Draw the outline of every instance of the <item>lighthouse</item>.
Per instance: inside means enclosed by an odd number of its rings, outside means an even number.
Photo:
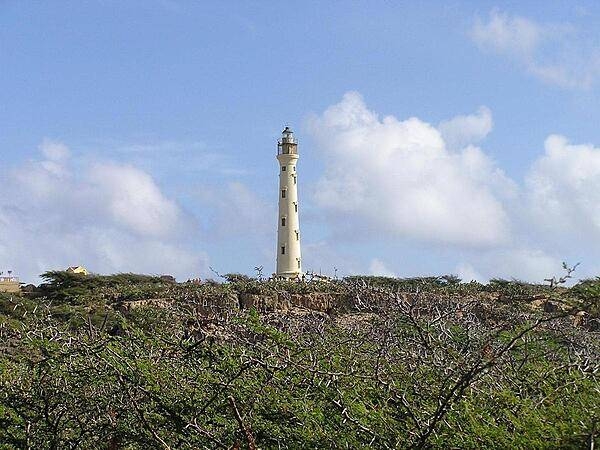
[[[294,136],[293,132],[289,127],[285,127],[277,144],[277,158],[279,162],[279,187],[277,249],[277,261],[276,276],[287,279],[301,277],[302,271],[299,219],[299,207],[297,187],[297,171],[296,166],[299,158],[298,151],[298,143]]]

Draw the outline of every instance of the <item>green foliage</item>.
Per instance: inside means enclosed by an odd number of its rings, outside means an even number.
[[[398,278],[382,276],[368,276],[358,275],[354,276],[345,277],[344,281],[351,283],[363,284],[363,285],[399,291],[411,292],[424,291],[430,291],[445,287],[449,284],[457,284],[460,280],[452,276],[440,277],[426,277],[404,278]],[[452,283],[447,283],[449,278]]]
[[[582,308],[587,311],[592,319],[600,319],[600,278],[584,280],[574,286],[571,291],[575,298],[580,301]]]
[[[253,279],[247,275],[238,273],[229,273],[222,276],[230,283],[247,283],[253,281]]]
[[[461,283],[461,279],[455,275],[448,275],[424,277],[400,278],[381,276],[368,276],[360,275],[345,277],[344,280],[347,283],[373,287],[390,290],[406,292],[438,292],[445,291],[450,292],[472,290],[481,290],[483,285],[475,282]]]
[[[157,277],[123,274],[105,277],[49,272],[35,297],[0,294],[0,448],[246,448],[252,439],[261,448],[585,448],[600,417],[599,367],[600,345],[598,334],[574,325],[567,311],[550,314],[528,305],[532,298],[558,292],[541,286],[497,279],[488,285],[461,282],[454,276],[405,279],[378,277],[352,277],[339,281],[311,283],[278,281],[261,282],[244,276],[232,276],[228,283],[177,284]],[[317,292],[341,294],[350,310],[337,309],[330,314],[304,309],[266,313],[253,309],[205,310],[206,298],[223,301],[241,294],[311,294]],[[589,280],[559,294],[562,298],[586,302],[599,298],[598,280]],[[134,300],[170,299],[162,305]]]
[[[87,275],[71,273],[64,271],[51,271],[42,274],[43,283],[36,292],[37,296],[43,296],[57,303],[83,304],[137,300],[151,297],[171,286],[172,282],[157,276],[153,276],[124,273],[106,276],[100,275]]]
[[[508,303],[512,303],[524,300],[529,300],[541,296],[548,295],[552,292],[552,288],[548,285],[534,284],[525,282],[518,280],[509,280],[494,278],[485,287],[485,291],[492,292],[499,294],[499,300]]]

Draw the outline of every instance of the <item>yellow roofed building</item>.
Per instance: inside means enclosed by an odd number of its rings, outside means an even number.
[[[72,267],[68,267],[66,271],[69,273],[80,274],[84,275],[88,275],[89,273],[85,267],[81,266],[70,266]]]

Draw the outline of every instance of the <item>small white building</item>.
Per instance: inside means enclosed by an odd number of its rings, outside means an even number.
[[[277,145],[277,158],[279,162],[279,196],[277,246],[277,261],[276,276],[283,278],[302,278],[302,268],[299,219],[299,206],[297,184],[298,180],[296,164],[299,158],[298,151],[298,143],[289,127],[285,127],[282,136]]]

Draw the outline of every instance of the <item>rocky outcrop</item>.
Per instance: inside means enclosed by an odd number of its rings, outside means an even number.
[[[254,308],[259,311],[284,311],[290,308],[290,303],[283,298],[280,300],[278,294],[253,294],[243,293],[239,295],[239,308],[246,309]]]
[[[291,308],[305,308],[322,312],[330,312],[331,310],[343,308],[346,303],[345,297],[341,294],[333,293],[308,293],[300,294],[283,292],[272,294],[253,294],[243,293],[239,295],[240,301],[240,308],[245,309],[254,308],[260,311],[268,312],[273,311],[285,311]]]
[[[239,309],[239,303],[238,296],[234,293],[221,293],[217,294],[204,295],[193,298],[194,302],[192,303],[198,315],[208,316],[217,313]],[[125,312],[130,310],[148,306],[157,307],[167,307],[178,301],[173,298],[155,298],[151,299],[134,300],[119,302],[116,308]]]
[[[200,315],[209,316],[217,314],[221,314],[239,309],[239,300],[237,294],[233,293],[223,293],[221,294],[204,295],[199,297],[195,305],[196,312]]]
[[[301,307],[323,312],[328,312],[335,309],[340,309],[343,305],[343,297],[341,294],[329,293],[310,293],[308,294],[289,294],[291,305],[295,307]]]

